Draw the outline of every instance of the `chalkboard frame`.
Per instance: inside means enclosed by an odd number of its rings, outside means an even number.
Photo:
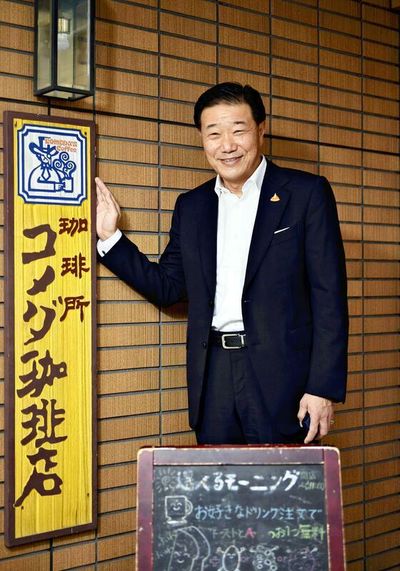
[[[328,549],[329,571],[346,571],[345,558],[340,462],[340,454],[337,448],[325,446],[276,446],[262,445],[260,446],[230,446],[156,447],[144,447],[138,452],[137,511],[136,571],[153,571],[153,492],[154,472],[157,467],[180,466],[195,466],[210,465],[217,466],[270,465],[323,465],[325,491],[326,529],[328,541]]]

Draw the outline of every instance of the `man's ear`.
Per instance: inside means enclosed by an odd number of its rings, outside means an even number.
[[[202,146],[204,147],[203,137],[201,129],[201,127],[199,128],[196,127],[196,130]]]
[[[259,133],[260,139],[263,139],[265,134],[266,134],[266,122],[264,119],[258,126]]]

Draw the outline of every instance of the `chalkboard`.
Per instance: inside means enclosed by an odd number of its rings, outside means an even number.
[[[137,571],[323,571],[344,569],[339,460],[338,449],[327,447],[195,447],[191,448],[149,448],[140,450],[138,458],[138,541]]]

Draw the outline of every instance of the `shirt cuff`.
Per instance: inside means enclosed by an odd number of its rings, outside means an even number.
[[[101,257],[105,256],[120,239],[122,237],[122,233],[120,229],[117,229],[114,234],[105,240],[98,239],[97,244],[97,250],[99,254]]]

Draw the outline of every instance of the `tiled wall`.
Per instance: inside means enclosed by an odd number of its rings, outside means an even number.
[[[399,323],[400,241],[399,148],[399,16],[390,9],[390,0],[99,0],[97,6],[97,90],[94,98],[65,106],[33,97],[33,2],[29,0],[0,0],[0,109],[94,119],[98,129],[98,170],[123,206],[122,227],[146,254],[156,258],[164,247],[176,196],[211,176],[191,120],[193,102],[206,87],[218,81],[235,80],[252,84],[262,92],[268,112],[268,134],[265,152],[278,163],[325,174],[331,181],[337,198],[347,256],[351,320],[349,393],[346,405],[338,407],[335,430],[326,442],[341,448],[348,571],[400,569]],[[0,541],[0,569],[99,569],[103,571],[132,569],[135,549],[135,508],[136,454],[139,446],[186,444],[195,442],[187,427],[185,377],[185,305],[161,312],[100,267],[98,271],[99,517],[99,531],[8,550]],[[3,161],[0,162],[0,191],[3,195]]]

